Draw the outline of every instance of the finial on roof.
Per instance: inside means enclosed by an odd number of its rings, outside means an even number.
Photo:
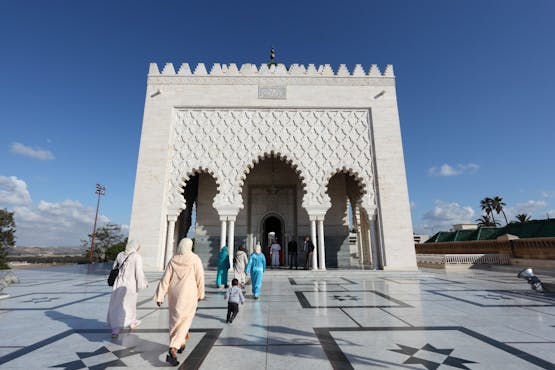
[[[277,65],[277,64],[274,59],[275,59],[275,49],[272,47],[270,51],[270,62],[266,64],[269,69],[272,66],[276,67]]]

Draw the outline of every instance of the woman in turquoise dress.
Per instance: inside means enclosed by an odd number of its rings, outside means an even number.
[[[246,267],[245,272],[251,276],[252,287],[252,291],[254,299],[258,299],[260,294],[260,289],[262,284],[263,276],[266,266],[266,260],[265,256],[261,252],[261,247],[259,243],[255,247],[255,251],[250,257],[248,263]]]
[[[224,245],[220,250],[218,258],[218,268],[217,272],[216,283],[217,287],[223,286],[228,289],[228,271],[230,267],[228,247]]]

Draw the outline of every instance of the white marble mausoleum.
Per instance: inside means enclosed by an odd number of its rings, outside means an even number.
[[[149,70],[129,237],[141,241],[145,270],[161,270],[172,255],[179,239],[189,234],[195,236],[195,250],[206,266],[215,266],[220,245],[227,245],[233,251],[242,243],[249,252],[258,241],[266,250],[269,232],[274,232],[283,248],[282,264],[286,264],[288,240],[297,240],[299,247],[299,265],[303,266],[302,239],[309,234],[317,247],[310,264],[316,269],[359,267],[371,267],[379,269],[416,269],[416,263],[393,68],[388,65],[382,73],[375,64],[366,69],[358,65],[351,71],[343,64],[335,72],[330,65],[255,65],[215,64],[208,70],[204,64],[199,64],[192,70],[186,62],[176,71],[172,64],[166,64],[161,72],[153,62]],[[351,227],[355,230],[356,238],[349,238]]]

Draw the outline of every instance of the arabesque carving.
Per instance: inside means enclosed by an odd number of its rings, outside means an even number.
[[[371,210],[375,207],[372,157],[368,110],[360,109],[180,109],[175,111],[173,126],[174,131],[171,154],[170,187],[168,194],[168,209],[184,209],[185,205],[182,195],[182,187],[193,169],[205,168],[218,179],[219,191],[214,201],[215,209],[239,209],[243,207],[241,194],[244,178],[257,160],[272,153],[289,161],[302,179],[306,193],[303,199],[303,207],[310,213],[325,211],[330,205],[330,199],[326,193],[328,181],[332,174],[342,170],[351,173],[364,185],[363,206]]]

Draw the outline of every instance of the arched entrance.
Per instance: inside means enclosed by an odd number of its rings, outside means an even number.
[[[259,242],[267,259],[267,263],[270,264],[269,247],[271,241],[267,233],[274,232],[282,249],[280,256],[281,265],[285,265],[286,259],[288,242],[295,239],[299,245],[298,235],[305,235],[309,234],[310,221],[306,212],[301,206],[302,198],[304,194],[302,181],[294,166],[286,159],[276,154],[269,153],[265,156],[259,158],[245,174],[245,178],[242,187],[242,194],[244,207],[237,216],[237,222],[238,228],[245,227],[246,233],[245,243],[249,251]]]
[[[330,231],[325,236],[325,255],[327,267],[358,266],[364,268],[372,265],[372,257],[370,249],[370,243],[366,241],[367,237],[367,225],[361,221],[361,216],[360,201],[365,192],[365,184],[350,170],[342,169],[329,178],[327,186],[327,192],[331,201],[331,208],[327,211],[324,221],[325,229]]]
[[[199,256],[206,267],[217,266],[219,250],[219,239],[218,235],[219,227],[219,217],[217,212],[213,205],[213,201],[218,193],[218,183],[212,174],[205,170],[194,170],[185,183],[183,194],[185,200],[186,206],[185,210],[179,215],[176,225],[175,246],[184,237],[194,238],[194,245],[195,253]]]
[[[280,264],[283,264],[284,241],[283,240],[283,222],[279,216],[275,215],[268,215],[263,219],[261,227],[262,233],[262,248],[266,258],[268,267],[271,264],[269,250],[272,243],[270,232],[274,235],[274,237],[282,247],[282,251],[280,254]]]

